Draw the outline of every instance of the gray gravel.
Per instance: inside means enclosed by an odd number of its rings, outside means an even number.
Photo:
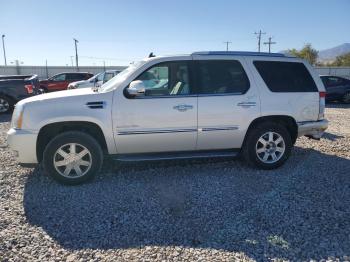
[[[316,260],[350,260],[350,106],[332,105],[327,108],[327,118],[332,122],[324,138],[319,142],[303,138],[299,139],[290,159],[282,168],[274,171],[262,171],[248,168],[243,161],[226,159],[158,162],[138,164],[105,164],[104,171],[91,183],[75,187],[61,186],[36,169],[22,168],[15,163],[13,155],[6,146],[6,132],[9,127],[9,116],[0,116],[0,261],[26,261],[30,260],[51,261],[136,261],[163,260],[186,261]]]

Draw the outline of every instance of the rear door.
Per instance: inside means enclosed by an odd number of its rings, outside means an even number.
[[[195,85],[198,96],[198,129],[197,150],[229,149],[234,148],[240,148],[244,139],[245,134],[249,125],[252,120],[260,115],[260,104],[259,95],[253,79],[246,67],[244,59],[236,56],[232,57],[222,57],[198,55],[194,56],[194,60],[196,80]]]

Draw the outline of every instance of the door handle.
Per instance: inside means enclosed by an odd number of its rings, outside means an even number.
[[[184,104],[180,104],[175,106],[172,108],[181,112],[188,111],[186,110],[193,109],[193,106],[191,105]]]
[[[256,102],[250,102],[246,101],[248,102],[241,102],[237,103],[237,107],[238,106],[245,108],[256,106]]]

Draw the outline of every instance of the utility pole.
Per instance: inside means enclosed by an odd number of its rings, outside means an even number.
[[[105,71],[106,71],[105,61],[103,61],[104,72]]]
[[[75,43],[75,47],[76,59],[76,68],[78,72],[79,70],[78,58],[77,43],[78,43],[80,42],[76,39],[74,37],[73,39]]]
[[[264,42],[264,44],[269,46],[269,53],[271,53],[271,46],[272,44],[276,44],[276,42],[272,42],[272,37],[267,38],[270,40],[268,42]]]
[[[258,43],[258,52],[260,52],[261,46],[261,36],[262,34],[266,34],[266,32],[262,32],[260,29],[259,32],[256,32],[253,34],[257,35]]]
[[[73,67],[74,66],[73,59],[74,56],[70,56],[71,62],[71,66]]]
[[[3,33],[2,38],[2,43],[3,47],[4,59],[5,66],[7,66],[6,55],[5,47],[4,40],[5,36]]]
[[[226,51],[229,51],[229,44],[233,43],[229,41],[226,41],[222,43],[226,44]]]
[[[46,58],[45,65],[46,73],[46,77],[49,78],[48,69],[47,59]]]

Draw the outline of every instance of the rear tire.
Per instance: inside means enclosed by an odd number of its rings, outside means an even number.
[[[14,101],[10,98],[5,96],[0,95],[0,114],[4,114],[8,113],[12,110],[14,105]]]
[[[292,141],[291,136],[287,129],[282,125],[270,122],[266,122],[257,125],[252,128],[247,135],[243,148],[243,158],[247,161],[249,165],[257,167],[263,169],[274,169],[279,167],[287,160],[290,155],[291,150],[292,146]]]
[[[342,102],[347,103],[345,104],[350,104],[350,92],[347,92],[343,97]]]
[[[75,185],[83,183],[92,179],[101,168],[103,160],[103,155],[101,147],[93,137],[83,132],[77,131],[69,131],[61,134],[52,139],[46,147],[44,151],[43,162],[44,171],[53,177],[58,182],[68,185]]]

